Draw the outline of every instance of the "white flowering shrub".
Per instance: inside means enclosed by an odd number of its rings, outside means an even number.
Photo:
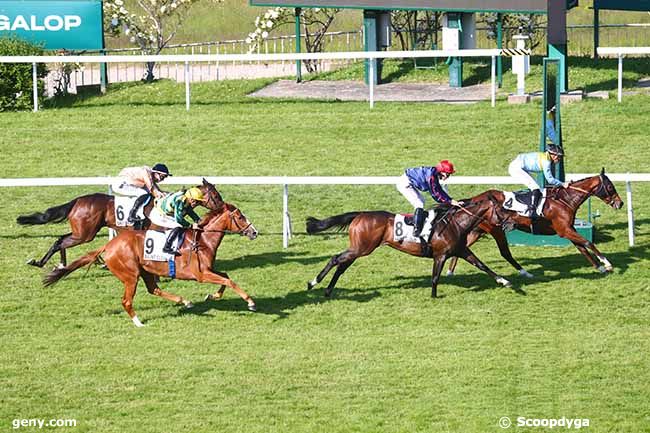
[[[310,9],[302,9],[300,15],[300,24],[302,27],[302,34],[304,38],[304,48],[306,52],[322,52],[324,48],[325,34],[332,23],[339,9],[328,9],[312,8]],[[295,10],[292,8],[283,8],[277,7],[272,9],[267,10],[264,14],[257,17],[254,22],[255,30],[249,33],[245,41],[249,46],[249,53],[258,52],[260,47],[269,36],[272,31],[284,25],[295,25]],[[318,68],[318,61],[307,60],[303,62],[306,68],[310,72],[316,72]]]
[[[177,33],[191,6],[202,0],[136,0],[140,15],[127,9],[123,0],[103,0],[103,6],[105,22],[104,27],[109,34],[115,36],[124,35],[128,37],[131,42],[139,47],[144,54],[159,54]],[[154,63],[148,63],[145,80],[150,81],[154,79],[153,71]],[[208,0],[218,4],[224,0]]]

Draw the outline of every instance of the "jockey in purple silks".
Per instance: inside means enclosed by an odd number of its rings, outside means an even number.
[[[428,166],[424,166],[406,169],[404,173],[400,178],[396,186],[399,192],[412,204],[415,209],[414,218],[414,236],[420,236],[425,221],[424,200],[420,192],[428,192],[437,203],[457,206],[461,206],[461,204],[449,196],[441,186],[440,181],[448,179],[451,174],[456,173],[453,164],[447,160],[442,160],[434,167]]]

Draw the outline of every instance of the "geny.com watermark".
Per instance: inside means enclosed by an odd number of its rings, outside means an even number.
[[[506,429],[513,427],[521,427],[525,428],[530,427],[543,427],[551,429],[553,428],[580,429],[584,427],[589,427],[589,419],[577,418],[568,418],[564,417],[558,418],[529,418],[522,416],[520,416],[515,419],[515,423],[508,417],[505,416],[500,418],[498,424],[501,428]]]
[[[48,420],[44,419],[12,419],[12,425],[13,429],[19,429],[25,427],[36,427],[40,429],[46,427],[48,428],[53,427],[76,427],[77,423],[76,419],[52,419]]]

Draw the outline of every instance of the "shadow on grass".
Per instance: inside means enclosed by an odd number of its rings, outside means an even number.
[[[194,315],[211,317],[213,311],[219,311],[240,312],[250,314],[259,314],[275,316],[278,320],[289,317],[292,311],[298,308],[309,305],[317,305],[329,302],[339,302],[343,301],[365,303],[381,295],[376,291],[359,293],[358,291],[349,291],[342,288],[337,295],[330,298],[324,296],[322,290],[314,290],[308,291],[304,289],[290,293],[283,296],[273,297],[254,297],[257,307],[257,312],[253,313],[247,311],[245,302],[238,298],[230,298],[218,300],[206,300],[195,304],[193,308],[179,310],[175,313],[170,313],[166,316],[183,315]]]
[[[292,252],[283,250],[279,252],[269,252],[257,254],[245,255],[237,258],[224,260],[217,258],[212,268],[221,272],[230,272],[237,269],[246,268],[262,268],[281,265],[289,263],[296,263],[304,265],[309,265],[319,263],[324,263],[331,258],[331,255],[317,256],[308,256],[306,252]]]

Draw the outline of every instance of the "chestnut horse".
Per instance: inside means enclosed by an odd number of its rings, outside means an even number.
[[[496,226],[507,224],[514,213],[503,209],[489,194],[487,199],[475,200],[464,208],[456,208],[438,207],[438,212],[444,213],[436,221],[426,252],[419,243],[409,242],[398,242],[394,240],[393,231],[395,214],[383,211],[354,212],[338,215],[321,220],[309,217],[307,221],[307,234],[322,232],[332,227],[344,228],[349,225],[349,247],[341,253],[333,256],[324,268],[307,286],[308,290],[319,284],[333,267],[337,268],[333,277],[325,291],[325,296],[330,296],[339,278],[357,258],[369,255],[378,247],[385,244],[400,251],[419,257],[430,257],[434,259],[432,274],[432,297],[437,297],[437,286],[445,261],[452,256],[461,257],[489,275],[504,286],[510,287],[511,283],[503,277],[497,275],[475,256],[467,246],[466,240],[467,234],[484,221]]]
[[[207,213],[199,223],[200,230],[188,229],[180,249],[181,255],[175,258],[176,270],[175,279],[193,280],[221,285],[220,289],[206,298],[217,299],[221,298],[226,287],[232,288],[248,305],[248,310],[255,311],[256,305],[252,298],[224,273],[219,273],[212,270],[212,266],[216,253],[226,233],[234,233],[247,236],[251,241],[257,237],[257,230],[238,208],[231,204],[222,203],[220,207]],[[143,260],[145,231],[124,230],[104,246],[76,260],[68,266],[53,270],[44,277],[43,282],[45,286],[50,286],[74,271],[88,264],[94,263],[100,255],[104,254],[104,261],[107,267],[124,285],[122,304],[127,313],[137,327],[143,326],[133,308],[133,302],[139,278],[143,279],[149,293],[190,308],[194,306],[191,302],[173,294],[162,291],[158,286],[158,276],[168,276],[168,263]]]
[[[39,225],[53,222],[58,223],[67,219],[73,231],[59,237],[44,256],[39,260],[31,259],[26,263],[34,266],[43,267],[56,252],[60,251],[62,265],[66,266],[66,249],[92,241],[103,226],[118,230],[133,228],[131,227],[117,227],[115,219],[114,196],[100,193],[96,193],[75,198],[68,203],[50,208],[45,211],[17,217],[17,223],[23,225]],[[206,199],[203,203],[207,209],[217,209],[223,201],[215,186],[203,179],[203,183],[198,187],[203,193]],[[144,215],[148,216],[153,206],[153,199],[144,208]]]
[[[534,234],[545,235],[552,235],[556,234],[571,241],[585,258],[597,269],[602,273],[613,271],[612,265],[593,243],[581,236],[574,228],[575,217],[578,209],[590,196],[596,196],[613,208],[618,210],[622,207],[623,203],[610,179],[606,176],[604,167],[599,175],[572,182],[565,188],[547,188],[547,197],[542,211],[543,216],[533,222],[530,218],[520,215],[512,217],[516,224],[515,228],[527,232],[534,228]],[[487,232],[495,238],[503,257],[511,263],[523,276],[532,277],[511,255],[505,235],[500,227],[486,223],[480,225],[468,235],[468,245],[471,245]],[[502,204],[504,200],[503,192],[491,190],[473,198],[478,201],[489,195],[496,198]],[[448,275],[452,275],[458,260],[454,257],[450,263]]]

